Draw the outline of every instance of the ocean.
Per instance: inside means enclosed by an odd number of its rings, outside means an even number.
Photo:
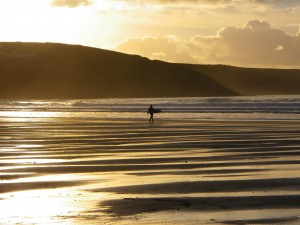
[[[28,99],[18,100],[0,100],[0,118],[16,117],[17,118],[42,118],[65,117],[75,118],[78,117],[83,118],[124,119],[137,119],[148,118],[146,113],[150,103],[156,108],[162,109],[161,113],[154,115],[158,119],[197,119],[220,120],[296,120],[300,119],[300,95],[295,95],[291,96],[262,96],[240,97],[214,97],[172,98],[129,98],[87,99],[75,99],[63,100],[59,99],[53,100],[32,100]]]

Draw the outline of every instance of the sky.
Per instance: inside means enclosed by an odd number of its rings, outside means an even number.
[[[0,0],[0,41],[43,42],[51,42],[83,45],[140,55],[150,58],[169,62],[203,64],[225,64],[246,67],[300,68],[300,0],[294,0]]]

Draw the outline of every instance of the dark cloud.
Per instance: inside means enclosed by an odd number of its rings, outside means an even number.
[[[85,6],[89,5],[92,3],[88,0],[53,0],[51,4],[52,6],[59,7],[68,7],[72,8],[77,7],[82,5]]]

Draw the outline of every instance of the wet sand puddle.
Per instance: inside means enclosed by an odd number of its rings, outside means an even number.
[[[225,121],[183,120],[163,120],[150,124],[142,120],[106,120],[87,118],[59,118],[2,119],[0,123],[1,138],[0,143],[0,224],[133,224],[184,224],[300,224],[300,121]]]

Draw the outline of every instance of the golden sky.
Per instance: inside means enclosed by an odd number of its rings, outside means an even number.
[[[254,67],[269,67],[300,68],[300,0],[294,0],[0,0],[0,41],[53,42],[76,44],[114,50],[127,53],[143,55],[149,58],[173,62],[216,64],[225,64]]]

